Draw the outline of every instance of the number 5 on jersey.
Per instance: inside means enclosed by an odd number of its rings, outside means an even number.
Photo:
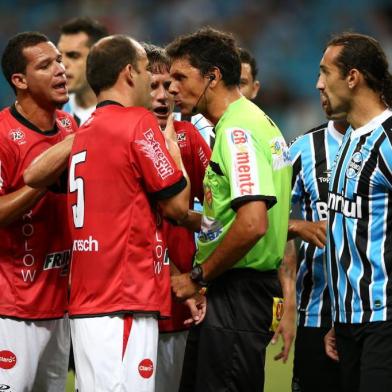
[[[84,223],[84,181],[82,177],[76,177],[75,174],[76,167],[77,165],[86,161],[86,151],[83,151],[72,156],[70,166],[69,183],[69,187],[70,193],[77,192],[76,204],[72,206],[74,226],[77,228],[83,227]]]

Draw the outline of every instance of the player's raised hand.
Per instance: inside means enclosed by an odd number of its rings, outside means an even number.
[[[166,127],[164,131],[163,132],[165,139],[167,143],[173,143],[177,144],[177,135],[175,131],[174,124],[173,116],[171,113],[168,117]]]

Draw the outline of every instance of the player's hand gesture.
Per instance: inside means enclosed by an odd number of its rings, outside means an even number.
[[[289,235],[294,233],[294,236],[299,236],[303,241],[308,242],[320,248],[324,248],[326,241],[327,234],[326,236],[327,221],[323,220],[314,222],[302,220],[290,220],[289,225]]]
[[[324,337],[324,340],[325,350],[328,357],[335,361],[339,361],[339,358],[336,343],[335,331],[333,327],[332,327]]]

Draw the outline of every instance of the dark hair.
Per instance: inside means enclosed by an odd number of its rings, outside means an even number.
[[[356,33],[343,33],[334,37],[328,42],[327,46],[342,46],[342,49],[336,59],[336,64],[339,68],[343,77],[345,77],[351,69],[356,69],[362,73],[367,84],[371,89],[381,94],[381,98],[387,106],[392,107],[392,77],[388,70],[389,65],[385,54],[378,41],[370,36]]]
[[[171,62],[169,57],[164,49],[155,45],[147,43],[141,43],[146,52],[149,63],[150,68],[152,73],[159,73],[168,72],[170,69]]]
[[[4,50],[2,57],[2,70],[6,79],[14,91],[16,93],[16,89],[11,79],[13,74],[18,73],[25,73],[27,62],[23,52],[25,48],[35,46],[44,42],[49,42],[48,37],[41,33],[37,32],[22,32],[12,37],[8,42]]]
[[[88,17],[78,17],[73,19],[72,19],[61,26],[60,33],[65,35],[70,34],[77,34],[84,31],[89,38],[87,45],[90,47],[96,42],[102,38],[109,35],[107,28],[102,24],[96,20],[92,19]]]
[[[205,27],[190,35],[181,36],[168,45],[166,50],[171,59],[187,58],[192,66],[198,69],[203,76],[211,72],[214,67],[218,67],[222,75],[222,79],[227,87],[238,86],[240,82],[241,65],[235,40],[232,35],[214,29],[210,27]]]
[[[243,48],[239,48],[238,50],[241,63],[245,63],[250,65],[252,77],[255,82],[257,76],[258,70],[257,64],[255,59],[251,54],[250,52]]]
[[[137,62],[138,56],[136,48],[129,37],[122,35],[114,35],[94,45],[91,50],[87,58],[87,68],[86,72],[87,76],[87,80],[96,95],[98,95],[101,91],[109,88],[113,86],[117,80],[120,72],[130,63],[138,72]]]

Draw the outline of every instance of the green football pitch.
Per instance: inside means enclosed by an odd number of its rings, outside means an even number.
[[[290,392],[291,390],[292,359],[292,355],[291,353],[289,361],[285,364],[273,360],[274,355],[278,353],[281,346],[280,342],[274,346],[270,346],[267,351],[266,376],[266,380],[265,385],[264,392]],[[74,382],[73,376],[70,372],[68,379],[67,385],[66,392],[74,392],[73,382]]]

